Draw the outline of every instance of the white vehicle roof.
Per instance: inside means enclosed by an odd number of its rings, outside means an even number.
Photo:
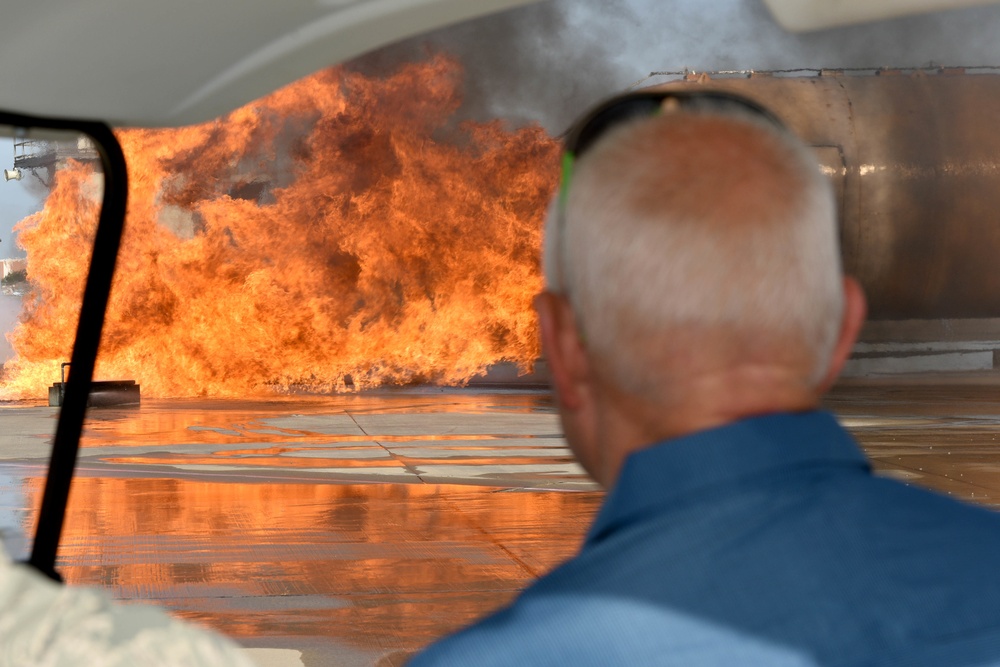
[[[116,126],[177,126],[209,120],[324,67],[345,60],[382,45],[452,23],[531,2],[527,0],[38,0],[6,3],[0,10],[0,110],[29,114],[104,121]]]
[[[105,121],[115,126],[178,126],[212,119],[312,72],[386,44],[456,22],[528,3],[533,0],[34,0],[30,2],[7,2],[0,12],[0,110],[44,116]],[[985,3],[989,0],[765,0],[780,23],[791,30],[807,30],[922,11]]]

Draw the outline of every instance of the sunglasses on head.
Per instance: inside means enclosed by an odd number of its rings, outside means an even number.
[[[635,119],[679,111],[698,113],[747,113],[757,116],[778,127],[784,126],[772,112],[748,98],[717,90],[650,90],[627,93],[604,101],[579,118],[565,135],[564,142],[566,152],[571,153],[578,159],[610,128]]]
[[[577,120],[564,137],[563,172],[562,184],[564,191],[570,178],[566,171],[572,172],[573,163],[578,160],[610,129],[633,120],[680,111],[696,113],[742,113],[758,117],[779,128],[784,127],[780,120],[766,108],[747,98],[721,91],[701,90],[657,90],[632,92],[609,99],[596,106]]]
[[[784,130],[783,124],[771,111],[753,101],[741,96],[717,90],[650,90],[632,92],[609,99],[599,104],[577,120],[565,135],[562,159],[562,171],[557,209],[557,237],[556,241],[559,282],[563,283],[562,268],[562,251],[565,222],[565,209],[575,164],[594,144],[612,128],[639,119],[678,112],[695,113],[712,113],[734,115],[748,115],[760,119],[777,128]]]

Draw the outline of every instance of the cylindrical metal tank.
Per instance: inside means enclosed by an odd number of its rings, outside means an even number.
[[[840,201],[844,263],[847,270],[860,279],[868,294],[872,319],[1000,318],[1000,75],[994,70],[941,69],[932,71],[903,72],[886,70],[865,72],[821,71],[807,76],[757,72],[735,77],[702,76],[666,84],[673,86],[705,86],[744,94],[773,110],[797,134],[814,147],[824,169],[834,180]]]

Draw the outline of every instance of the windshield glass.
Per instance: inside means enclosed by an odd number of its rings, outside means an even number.
[[[784,33],[758,2],[546,2],[436,31],[315,73],[207,124],[173,129],[116,128],[130,171],[129,211],[94,380],[135,384],[104,388],[127,403],[90,409],[63,539],[60,568],[69,583],[104,586],[120,599],[158,602],[253,646],[351,658],[358,664],[397,664],[427,643],[508,602],[517,591],[575,552],[604,496],[576,461],[565,440],[541,355],[532,298],[543,288],[540,259],[544,220],[559,179],[560,135],[578,115],[604,96],[647,85],[715,86],[753,97],[773,110],[811,146],[839,201],[844,264],[865,284],[873,310],[841,384],[828,401],[882,473],[992,506],[1000,487],[989,444],[1000,425],[994,393],[1000,334],[1000,285],[995,285],[996,114],[1000,113],[1000,8],[972,9],[799,35]],[[36,518],[56,412],[51,393],[66,375],[100,202],[102,175],[85,138],[28,139],[9,127],[0,146],[6,182],[0,183],[2,357],[0,459],[0,529],[13,556],[25,557]]]

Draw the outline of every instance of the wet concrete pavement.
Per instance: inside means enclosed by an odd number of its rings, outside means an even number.
[[[859,381],[836,388],[826,402],[826,407],[838,414],[843,425],[858,439],[877,472],[910,483],[921,485],[960,499],[1000,509],[1000,384],[992,373],[951,379],[944,385],[941,380],[913,378],[907,385],[884,381]]]
[[[411,390],[339,397],[279,399],[264,402],[148,400],[139,408],[91,410],[61,547],[60,570],[69,583],[105,586],[116,598],[161,603],[182,617],[212,626],[251,648],[276,650],[251,653],[262,665],[398,665],[426,643],[504,604],[529,582],[574,553],[602,497],[566,450],[551,401],[545,392]],[[827,402],[862,443],[879,472],[976,502],[1000,505],[1000,384],[892,384],[867,382],[838,387]],[[0,527],[14,556],[25,556],[41,494],[55,409],[13,403],[0,409]]]
[[[139,408],[91,410],[85,433],[61,548],[59,569],[69,583],[103,586],[120,599],[153,601],[232,636],[246,646],[286,650],[269,656],[278,664],[343,665],[397,664],[423,645],[503,604],[532,580],[574,552],[601,498],[566,449],[551,402],[544,392],[424,391],[313,399],[278,400],[263,402],[147,400]],[[56,410],[18,405],[0,409],[0,525],[8,531],[8,547],[24,556],[42,491],[45,459]]]

